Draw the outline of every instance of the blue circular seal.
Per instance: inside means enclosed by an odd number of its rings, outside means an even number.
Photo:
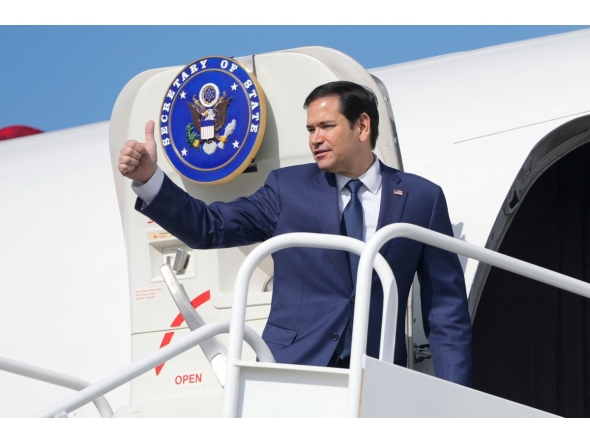
[[[255,77],[242,64],[230,58],[214,56],[197,60],[184,68],[170,85],[162,104],[159,121],[162,147],[166,157],[177,172],[191,181],[203,184],[220,184],[233,179],[251,164],[261,144],[266,124],[266,107],[264,94]]]

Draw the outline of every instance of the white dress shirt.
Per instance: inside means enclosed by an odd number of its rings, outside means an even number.
[[[374,155],[374,161],[370,168],[362,175],[358,179],[362,181],[363,185],[359,191],[359,196],[363,209],[363,241],[368,242],[374,234],[376,230],[380,209],[382,176],[379,162]],[[144,184],[137,181],[132,181],[132,189],[144,202],[145,206],[149,205],[154,199],[160,190],[164,179],[164,172],[158,167],[156,171],[150,180]],[[345,186],[351,178],[335,173],[338,190],[338,194],[339,214],[341,219],[344,209],[350,200],[351,193]]]
[[[158,166],[157,169],[153,176],[145,183],[133,180],[132,184],[132,188],[135,193],[143,200],[145,206],[149,205],[155,198],[159,192],[161,188],[164,178],[164,174],[162,170]]]

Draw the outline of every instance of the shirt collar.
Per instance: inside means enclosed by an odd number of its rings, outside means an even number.
[[[370,167],[365,173],[357,178],[362,181],[364,186],[373,194],[376,194],[381,186],[382,178],[380,165],[376,155],[373,154],[374,157],[374,161]],[[335,172],[338,190],[340,193],[351,178],[340,174]]]

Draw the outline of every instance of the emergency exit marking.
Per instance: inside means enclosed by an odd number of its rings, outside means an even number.
[[[202,373],[198,373],[200,374],[191,374],[177,375],[174,380],[175,384],[178,385],[193,384],[197,384],[202,382]]]
[[[176,239],[176,237],[166,231],[162,230],[158,231],[152,232],[147,232],[148,241],[161,240],[172,239]]]
[[[162,299],[162,287],[155,287],[151,286],[149,287],[143,287],[135,289],[135,299],[134,299],[136,303],[141,303],[158,301]]]

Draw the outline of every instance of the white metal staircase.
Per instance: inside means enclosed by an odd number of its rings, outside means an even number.
[[[40,417],[62,416],[192,347],[229,330],[230,340],[226,358],[226,373],[217,377],[224,379],[223,417],[524,417],[541,417],[554,416],[545,412],[391,364],[393,360],[398,302],[395,278],[390,268],[378,251],[385,242],[398,237],[409,238],[472,258],[586,297],[590,299],[590,284],[560,274],[414,225],[398,223],[380,229],[367,244],[344,236],[304,233],[290,233],[270,239],[254,249],[241,266],[236,281],[231,320],[201,325],[193,309],[183,301],[186,296],[172,275],[167,281],[182,313],[193,331],[184,337],[36,415]],[[361,255],[358,271],[350,370],[274,363],[272,354],[262,339],[244,324],[248,283],[254,270],[261,260],[273,252],[290,247],[307,247],[341,249]],[[370,298],[371,277],[373,266],[380,277],[384,292],[384,303],[380,360],[365,356]],[[256,352],[260,362],[240,361],[242,344],[245,339]],[[213,342],[210,360],[217,357],[225,351]]]

